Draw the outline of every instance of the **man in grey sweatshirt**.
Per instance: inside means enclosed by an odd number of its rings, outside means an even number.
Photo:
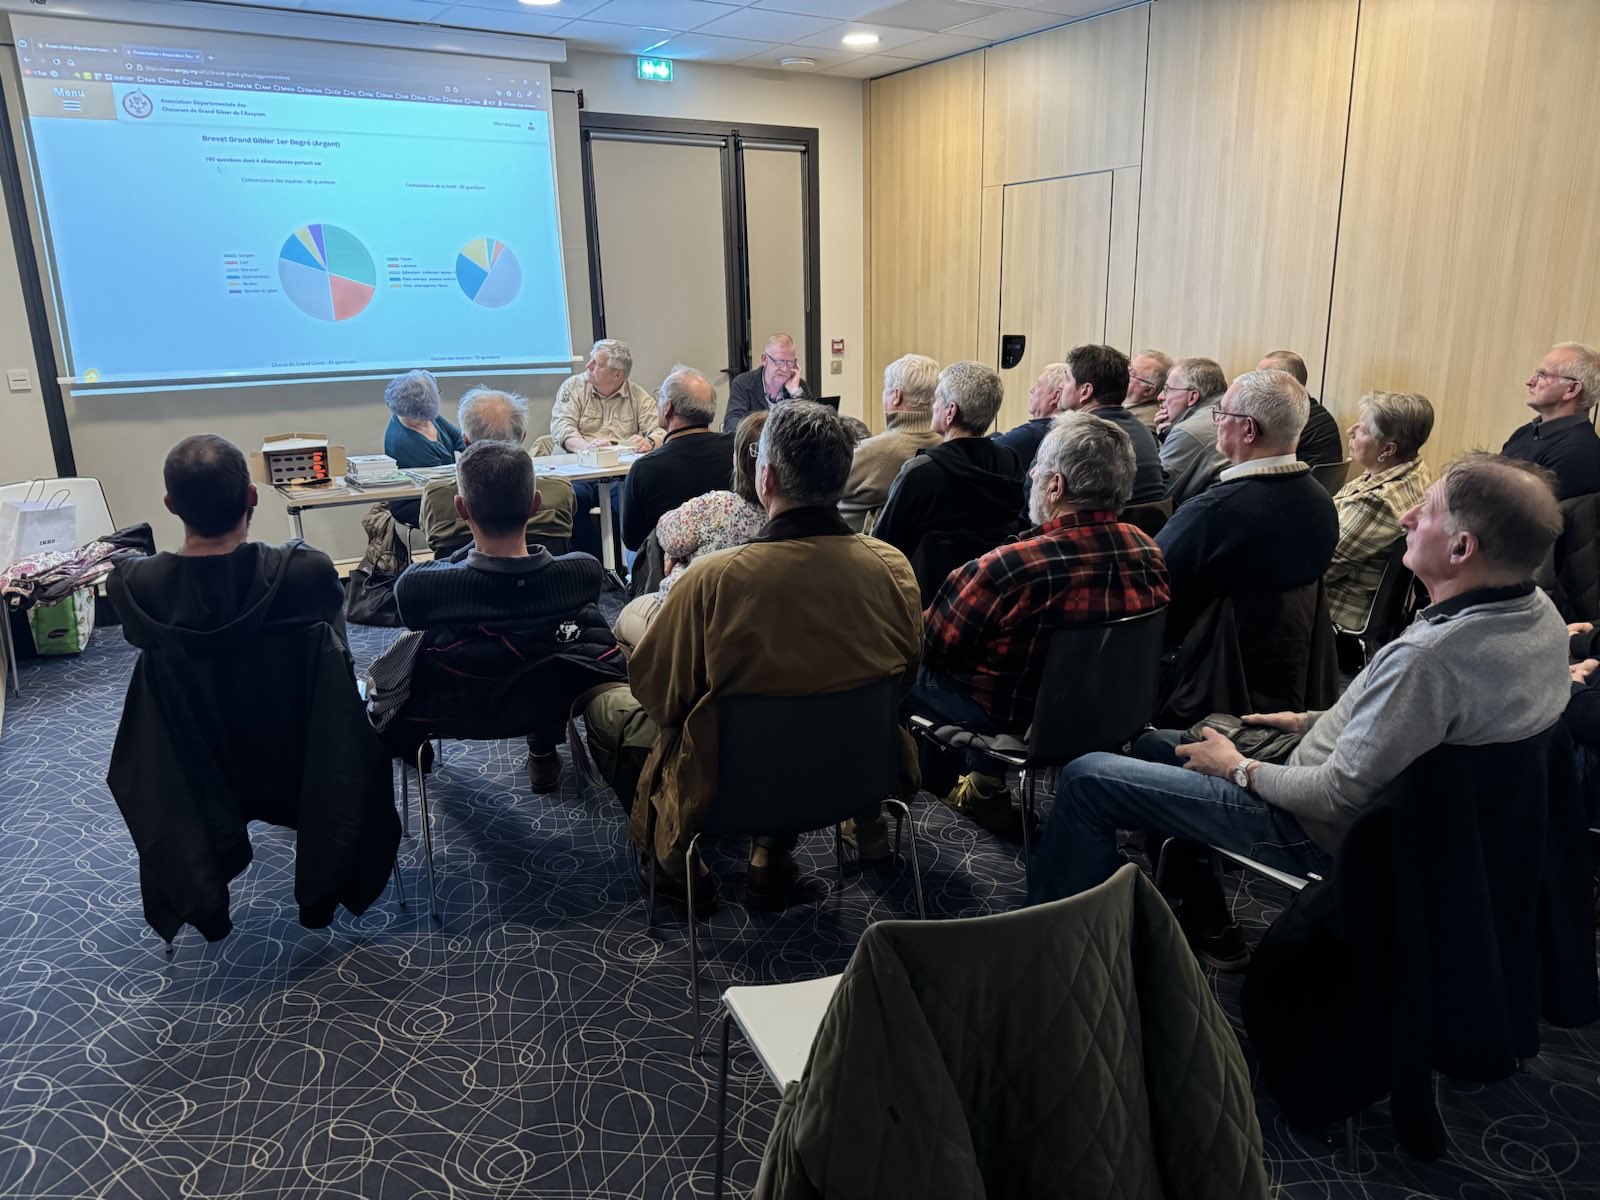
[[[1303,735],[1284,765],[1251,761],[1217,730],[1205,729],[1205,740],[1181,746],[1176,730],[1149,733],[1134,746],[1136,757],[1092,753],[1065,768],[1034,864],[1031,903],[1073,894],[1107,879],[1122,862],[1115,842],[1117,829],[1146,829],[1241,853],[1278,869],[1300,875],[1325,871],[1350,825],[1410,763],[1437,745],[1484,745],[1516,741],[1541,732],[1560,718],[1570,692],[1565,624],[1531,578],[1563,527],[1547,473],[1501,456],[1471,453],[1454,463],[1401,522],[1407,532],[1405,563],[1425,585],[1432,602],[1400,637],[1379,651],[1332,708],[1320,713],[1250,714],[1243,722]],[[1220,931],[1189,929],[1198,946]],[[1243,955],[1232,955],[1226,966],[1243,965]]]

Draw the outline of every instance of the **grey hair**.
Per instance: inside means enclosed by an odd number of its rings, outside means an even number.
[[[467,441],[474,444],[487,441],[512,443],[520,446],[525,440],[527,424],[528,406],[526,399],[519,394],[476,385],[464,394],[458,406],[458,422]]]
[[[1433,407],[1426,397],[1418,393],[1394,393],[1372,389],[1359,400],[1358,410],[1361,418],[1367,421],[1369,430],[1380,443],[1393,441],[1397,460],[1403,462],[1414,459],[1431,434],[1435,417]]]
[[[842,495],[852,464],[856,442],[837,412],[827,406],[812,401],[794,400],[773,406],[761,430],[757,467],[766,466],[772,473],[772,486],[780,497],[792,505],[833,507]]]
[[[1564,529],[1563,516],[1553,490],[1554,475],[1532,464],[1483,451],[1466,453],[1446,470],[1444,481],[1447,532],[1452,535],[1465,531],[1473,534],[1485,559],[1519,581],[1531,579]]]
[[[957,409],[958,416],[954,424],[973,435],[983,435],[994,421],[1003,400],[1003,383],[996,372],[983,364],[973,361],[960,361],[945,367],[938,379],[936,394]]]
[[[1284,371],[1289,374],[1304,387],[1308,382],[1309,376],[1307,367],[1302,357],[1292,350],[1273,350],[1262,356],[1261,362],[1271,364],[1267,367],[1258,367],[1258,369],[1272,369]]]
[[[1048,364],[1042,369],[1041,374],[1047,385],[1058,393],[1064,388],[1067,376],[1070,371],[1070,365],[1064,362],[1053,362]]]
[[[884,388],[900,388],[903,402],[910,407],[923,410],[931,408],[939,378],[940,369],[938,363],[928,356],[917,354],[907,354],[889,364],[884,371]]]
[[[1146,357],[1151,359],[1157,363],[1162,373],[1164,383],[1166,374],[1170,371],[1175,364],[1175,360],[1163,351],[1151,349],[1146,349],[1137,352],[1132,358]]]
[[[1120,510],[1125,507],[1133,492],[1136,463],[1131,439],[1125,431],[1109,421],[1084,411],[1069,411],[1055,417],[1035,460],[1039,471],[1057,474],[1062,478],[1065,501],[1080,510]]]
[[[594,343],[591,350],[591,358],[598,356],[603,357],[607,366],[619,368],[623,371],[625,378],[631,375],[633,363],[633,355],[628,345],[619,339],[600,339]]]
[[[664,406],[670,404],[677,415],[691,422],[708,424],[714,419],[717,401],[714,390],[709,380],[702,372],[680,363],[675,365],[663,380],[657,392],[658,402]],[[705,385],[706,395],[697,395],[689,385],[691,380],[698,380]]]
[[[1201,403],[1206,403],[1226,393],[1229,383],[1226,374],[1218,363],[1208,358],[1200,357],[1189,357],[1178,361],[1174,366],[1187,387],[1199,393]]]
[[[417,420],[434,420],[439,414],[441,399],[437,383],[432,373],[422,369],[413,369],[389,382],[384,391],[384,399],[391,412],[399,417]]]
[[[1235,411],[1238,415],[1250,417],[1258,427],[1260,439],[1264,446],[1293,450],[1309,416],[1309,400],[1303,386],[1287,372],[1278,370],[1256,370],[1239,375],[1233,382]]]
[[[1588,410],[1600,402],[1600,351],[1590,345],[1577,342],[1562,342],[1552,348],[1571,353],[1577,356],[1572,368],[1574,376],[1581,385],[1581,393],[1578,403],[1579,410]]]

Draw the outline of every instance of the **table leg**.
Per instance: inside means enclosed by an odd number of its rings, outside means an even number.
[[[299,509],[291,506],[287,511],[291,538],[304,540],[303,526],[301,513]]]
[[[620,575],[619,556],[614,534],[611,501],[611,490],[612,478],[601,478],[596,480],[598,505],[600,511],[602,554],[602,565],[620,587],[625,586]]]

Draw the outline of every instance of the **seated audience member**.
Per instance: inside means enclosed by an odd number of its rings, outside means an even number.
[[[1029,472],[1040,445],[1048,433],[1059,410],[1061,395],[1067,373],[1067,365],[1063,363],[1051,363],[1046,366],[1030,389],[1028,406],[1029,420],[1007,432],[992,434],[990,439],[1015,451],[1025,477],[1025,495],[1029,487]]]
[[[717,402],[713,386],[701,372],[679,364],[664,378],[657,395],[659,418],[666,433],[662,445],[635,462],[627,475],[622,493],[622,529],[624,546],[636,550],[654,528],[661,515],[693,497],[728,488],[732,477],[733,434],[711,432]]]
[[[899,470],[871,533],[911,558],[928,534],[972,533],[978,541],[991,539],[987,550],[1015,530],[1022,507],[1023,477],[1016,453],[984,436],[998,411],[1004,394],[1000,377],[988,367],[971,361],[948,365],[938,376],[931,414],[931,429],[942,441],[930,448],[917,451]],[[941,582],[948,570],[938,571]]]
[[[662,516],[655,529],[664,560],[662,580],[656,592],[636,597],[621,610],[614,628],[618,641],[631,652],[646,632],[673,585],[698,555],[743,544],[755,537],[768,519],[754,488],[755,454],[767,413],[763,411],[747,415],[733,435],[733,491],[714,491],[691,499]]]
[[[1257,371],[1240,375],[1209,412],[1217,427],[1217,447],[1231,463],[1214,486],[1185,502],[1156,536],[1168,568],[1172,599],[1167,630],[1168,642],[1179,642],[1199,614],[1216,598],[1243,592],[1264,593],[1287,591],[1318,580],[1328,567],[1338,536],[1338,517],[1330,496],[1312,477],[1308,465],[1295,459],[1295,444],[1309,405],[1303,388],[1283,371]]]
[[[1131,492],[1135,468],[1131,441],[1121,427],[1080,412],[1062,413],[1039,449],[1032,470],[1029,531],[951,573],[927,611],[921,671],[906,708],[982,733],[1024,733],[1032,721],[1051,634],[1069,625],[1133,616],[1164,605],[1168,598],[1165,567],[1155,543],[1140,530],[1117,519]],[[992,760],[973,754],[968,772],[944,798],[947,804],[995,832],[1010,832],[1018,827],[1003,773]],[[924,755],[924,786],[943,796],[951,781],[936,749]]]
[[[1177,731],[1149,732],[1135,744],[1135,758],[1097,752],[1065,767],[1034,863],[1032,903],[1071,895],[1104,881],[1123,861],[1116,848],[1117,829],[1150,829],[1244,854],[1290,874],[1325,873],[1346,830],[1413,761],[1440,744],[1474,746],[1516,741],[1539,733],[1560,718],[1569,694],[1566,629],[1550,601],[1534,587],[1531,576],[1561,530],[1561,515],[1543,473],[1500,456],[1478,453],[1459,459],[1403,519],[1408,545],[1405,560],[1434,600],[1399,637],[1378,651],[1331,709],[1324,712],[1252,714],[1243,722],[1296,735],[1298,741],[1281,764],[1247,759],[1220,732],[1207,728],[1201,741],[1179,745]],[[1249,955],[1229,917],[1213,873],[1200,872],[1177,902],[1179,917],[1202,959],[1223,967],[1241,967]]]
[[[760,366],[734,377],[730,383],[728,404],[722,425],[722,433],[732,433],[743,418],[753,412],[769,410],[774,404],[791,399],[815,399],[801,375],[796,347],[791,335],[779,333],[771,336],[764,347]]]
[[[1160,461],[1165,474],[1168,494],[1176,507],[1211,486],[1229,463],[1217,446],[1218,426],[1212,419],[1212,408],[1227,390],[1228,381],[1220,366],[1208,358],[1184,358],[1172,367],[1161,393],[1164,436],[1160,448]]]
[[[368,711],[388,749],[397,756],[412,762],[434,722],[468,718],[480,712],[492,680],[450,665],[425,677],[414,674],[414,666],[428,661],[428,641],[439,642],[479,667],[483,661],[465,644],[476,639],[487,647],[493,669],[503,672],[560,652],[598,664],[608,653],[618,660],[612,668],[596,668],[602,677],[621,677],[620,655],[598,606],[603,570],[592,556],[576,553],[553,557],[542,546],[528,547],[525,532],[540,503],[530,456],[519,446],[503,441],[482,441],[471,444],[458,462],[456,508],[472,532],[471,544],[448,558],[411,565],[396,581],[395,597],[406,628],[429,637],[402,637],[373,663]],[[564,728],[566,708],[553,703],[551,724],[528,732],[528,773],[532,791],[545,794],[557,788],[561,767],[555,748]]]
[[[551,432],[557,453],[575,453],[583,449],[615,445],[628,452],[644,454],[660,445],[664,438],[655,401],[645,389],[630,380],[633,358],[628,345],[615,339],[603,339],[594,343],[584,372],[568,378],[559,389],[552,411]],[[574,548],[599,557],[602,542],[590,514],[599,497],[597,481],[585,480],[574,484],[577,510],[573,533]],[[620,507],[619,481],[607,482],[614,521]]]
[[[1516,430],[1503,446],[1503,454],[1544,467],[1555,475],[1557,500],[1600,492],[1600,438],[1591,422],[1591,410],[1600,398],[1600,349],[1570,341],[1553,347],[1526,382],[1527,406],[1535,412],[1533,420]]]
[[[1165,385],[1174,360],[1163,351],[1145,350],[1134,356],[1129,364],[1129,380],[1122,407],[1133,414],[1152,434],[1156,432],[1161,410],[1160,394]]]
[[[1129,409],[1122,407],[1121,397],[1126,395],[1129,366],[1126,356],[1112,347],[1092,344],[1075,347],[1067,356],[1068,369],[1063,387],[1061,405],[1063,411],[1085,411],[1116,424],[1128,434],[1134,451],[1136,466],[1132,504],[1154,503],[1165,498],[1165,486],[1157,443],[1149,428]]]
[[[278,546],[249,540],[249,526],[258,500],[245,455],[228,440],[210,433],[185,437],[168,453],[163,468],[166,508],[183,522],[184,538],[181,550],[119,561],[106,586],[122,622],[125,639],[142,650],[192,642],[197,633],[217,642],[234,637],[266,637],[326,622],[341,644],[346,642],[343,586],[329,557],[297,539]]]
[[[1370,391],[1360,401],[1358,420],[1349,428],[1349,456],[1363,471],[1344,485],[1334,497],[1339,523],[1339,539],[1325,576],[1330,616],[1336,625],[1348,630],[1363,629],[1391,547],[1401,534],[1400,517],[1420,503],[1431,480],[1430,472],[1418,455],[1431,432],[1434,420],[1433,407],[1424,395]]]
[[[900,470],[918,451],[938,445],[941,439],[930,427],[932,405],[939,374],[938,364],[928,356],[907,354],[885,367],[882,398],[886,430],[857,443],[852,468],[839,504],[841,516],[854,531],[869,533]]]
[[[391,415],[384,434],[384,453],[395,460],[398,469],[423,468],[448,465],[465,446],[461,432],[440,415],[441,399],[434,375],[418,368],[396,378],[386,386],[384,396]],[[396,521],[412,527],[418,524],[419,502],[416,498],[390,502],[390,511]]]
[[[527,401],[515,393],[475,386],[463,396],[458,408],[458,418],[465,443],[500,442],[522,447],[526,435]],[[471,543],[471,530],[454,505],[459,490],[455,478],[443,478],[429,481],[422,493],[420,525],[435,559],[446,558]],[[575,500],[573,485],[556,475],[535,477],[541,503],[526,527],[530,545],[561,546],[563,553],[572,536]]]
[[[1308,416],[1297,446],[1296,454],[1299,460],[1313,466],[1331,465],[1344,461],[1345,443],[1335,419],[1321,403],[1307,392]],[[1308,385],[1308,372],[1304,360],[1295,351],[1275,350],[1265,355],[1257,365],[1257,370],[1279,370],[1288,373],[1305,389]]]
[[[920,653],[921,621],[916,583],[905,557],[880,541],[852,534],[835,507],[850,469],[854,446],[835,411],[813,402],[787,402],[773,407],[761,433],[754,485],[769,518],[759,536],[742,546],[701,557],[677,580],[629,663],[630,688],[601,693],[585,710],[585,726],[593,756],[630,815],[629,833],[640,850],[648,850],[647,831],[653,810],[658,893],[684,903],[684,853],[700,818],[716,797],[716,702],[731,696],[820,694],[847,690],[891,676],[910,682]],[[752,902],[783,903],[793,872],[789,841],[757,838],[746,879]],[[863,814],[853,834],[863,860],[887,857],[889,850],[881,816]],[[904,746],[902,792],[914,791],[918,783],[910,747]]]

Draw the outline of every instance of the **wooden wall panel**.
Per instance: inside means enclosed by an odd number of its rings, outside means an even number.
[[[1140,159],[1146,53],[1150,18],[1148,7],[1138,6],[988,49],[984,102],[984,185],[1006,184],[1137,165]]]
[[[869,380],[891,360],[907,352],[926,353],[943,363],[977,356],[984,53],[974,53],[872,82],[869,86],[866,149],[870,164],[868,218],[871,231],[867,280],[867,371]],[[867,418],[881,426],[881,411]]]
[[[1105,331],[1104,336],[1106,343],[1125,350],[1131,355],[1139,349],[1132,346],[1133,316],[1138,236],[1140,169],[1133,167],[1114,171],[1111,201],[1110,255],[1108,268]]]
[[[1420,390],[1434,402],[1438,420],[1425,457],[1436,466],[1474,445],[1498,449],[1509,432],[1528,418],[1523,383],[1552,342],[1572,340],[1600,343],[1600,162],[1593,152],[1600,107],[1592,60],[1600,39],[1600,4],[1579,0],[1364,0],[1329,349],[1327,393],[1346,417],[1367,388]]]
[[[983,187],[980,244],[980,287],[975,359],[999,370],[999,348],[1004,206],[1005,188],[1000,186]]]
[[[1284,346],[1304,354],[1316,383],[1323,366],[1358,0],[1163,0],[1152,7],[1133,342],[1179,355],[1213,356],[1231,373],[1253,366],[1262,350]]]

